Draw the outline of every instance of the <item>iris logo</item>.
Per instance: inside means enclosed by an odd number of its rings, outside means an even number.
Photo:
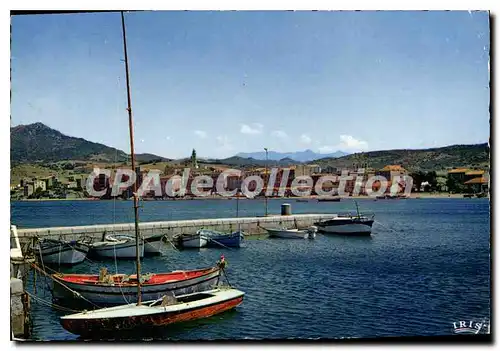
[[[479,334],[482,330],[482,333],[488,333],[489,335],[489,324],[487,324],[484,320],[481,322],[476,322],[472,320],[468,321],[463,321],[455,322],[453,323],[454,331],[457,334]]]

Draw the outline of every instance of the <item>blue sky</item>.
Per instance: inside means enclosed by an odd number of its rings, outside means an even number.
[[[260,151],[265,147],[275,151],[292,151],[308,149],[318,152],[377,150],[400,148],[417,148],[486,142],[489,137],[489,21],[487,12],[333,12],[158,12],[127,13],[126,19],[136,146],[136,152],[148,152],[167,157],[185,157],[196,147],[198,155],[208,157],[227,157],[240,152]],[[129,152],[121,21],[119,13],[16,16],[12,18],[11,65],[12,83],[11,126],[41,122],[66,134],[113,146]]]

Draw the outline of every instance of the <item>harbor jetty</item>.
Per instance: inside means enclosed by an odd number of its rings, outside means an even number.
[[[264,227],[286,226],[289,227],[299,227],[299,228],[311,226],[315,222],[322,220],[330,219],[336,215],[332,214],[285,214],[283,215],[271,215],[264,217],[217,218],[211,219],[180,220],[153,222],[143,222],[139,224],[140,231],[144,238],[162,234],[172,239],[174,235],[181,234],[194,234],[198,230],[202,228],[226,232],[235,231],[238,227],[248,235],[259,235],[265,233]],[[102,238],[103,234],[131,234],[135,231],[134,223],[122,223],[120,224],[111,224],[57,227],[35,228],[17,228],[17,233],[22,247],[31,242],[33,238],[46,239],[78,240],[84,237],[89,237],[97,239]],[[290,213],[288,208],[285,213]]]

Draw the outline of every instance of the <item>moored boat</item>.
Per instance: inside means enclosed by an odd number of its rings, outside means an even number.
[[[106,273],[98,275],[82,274],[53,274],[53,300],[64,302],[87,300],[98,305],[115,305],[137,301],[137,276],[121,274],[110,275]],[[141,293],[144,300],[156,299],[165,294],[173,293],[177,295],[197,292],[213,288],[216,284],[220,277],[220,269],[216,267],[195,270],[177,271],[165,273],[157,273],[141,276]]]
[[[316,222],[315,224],[320,232],[325,233],[356,236],[367,236],[371,235],[372,227],[374,220],[374,214],[370,217],[360,215],[358,204],[355,200],[354,202],[356,206],[357,215],[335,215],[332,219]]]
[[[314,239],[316,235],[317,228],[313,226],[307,229],[288,229],[284,227],[280,228],[265,228],[268,233],[270,237],[274,237],[288,239]]]
[[[103,241],[95,242],[90,245],[90,255],[95,257],[104,258],[131,259],[136,259],[136,242],[135,238],[125,235],[106,235]],[[142,259],[144,255],[144,242],[139,240],[139,255]]]
[[[340,215],[328,220],[317,222],[315,224],[320,232],[327,233],[349,235],[371,235],[372,227],[374,221],[373,217],[344,215]]]
[[[43,264],[56,265],[74,265],[84,261],[89,251],[89,247],[86,243],[79,241],[71,241],[71,242],[59,240],[47,239],[41,239],[34,248],[34,251],[37,257]]]
[[[205,318],[215,315],[234,308],[242,303],[245,293],[239,290],[228,287],[221,287],[211,290],[178,296],[167,296],[151,301],[144,302],[140,305],[132,304],[83,312],[61,317],[60,322],[63,328],[76,335],[96,337],[136,330],[163,327],[171,324]]]
[[[240,247],[242,241],[244,237],[244,233],[241,231],[236,231],[229,234],[222,232],[211,230],[203,229],[199,229],[198,233],[208,239],[207,246],[210,247]]]
[[[196,234],[184,234],[180,236],[178,240],[179,240],[180,244],[183,248],[201,248],[207,246],[208,241],[207,237],[199,233],[194,233]]]

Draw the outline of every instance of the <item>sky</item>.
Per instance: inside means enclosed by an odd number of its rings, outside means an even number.
[[[264,147],[274,151],[285,152],[309,149],[321,153],[433,147],[487,142],[490,134],[489,116],[489,18],[486,12],[451,11],[445,12],[403,11],[357,12],[326,11],[314,12],[265,11],[259,12],[191,12],[158,11],[125,13],[136,152],[151,153],[170,158],[187,157],[194,147],[200,157],[228,157],[240,152],[262,151]],[[85,13],[81,14],[34,15],[14,16],[11,21],[11,126],[41,122],[65,134],[104,144],[130,152],[121,18],[119,13]]]

